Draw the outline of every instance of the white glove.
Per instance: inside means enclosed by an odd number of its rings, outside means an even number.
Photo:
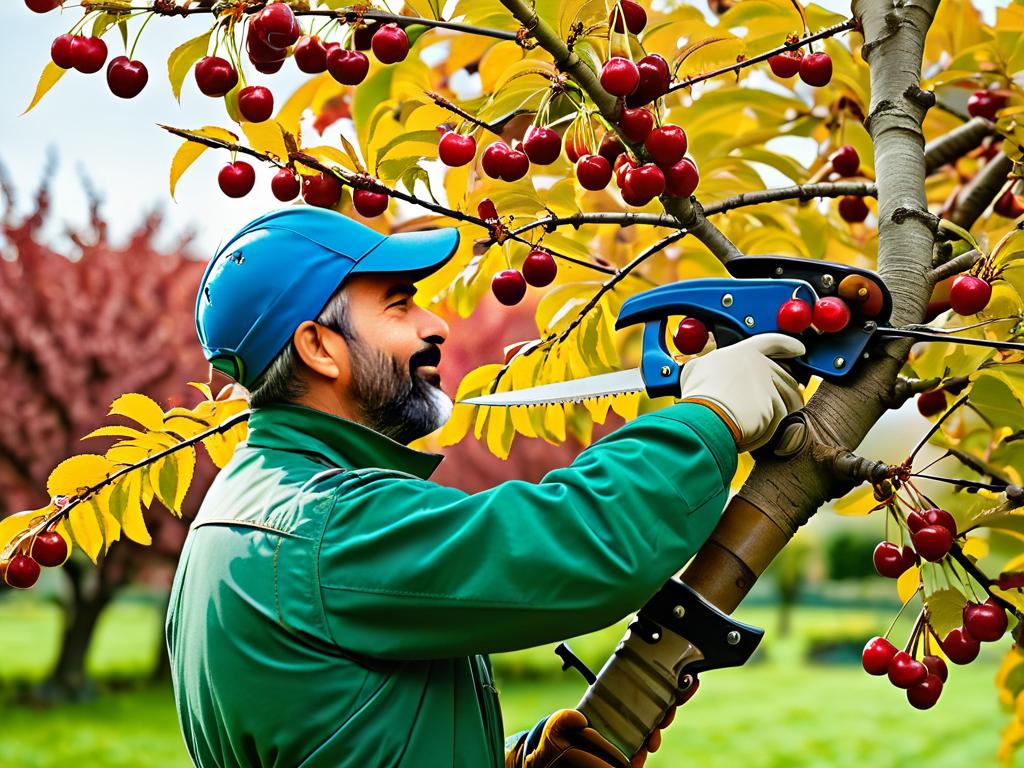
[[[784,416],[804,405],[798,384],[793,377],[770,358],[793,358],[806,353],[805,345],[797,338],[777,333],[756,335],[684,363],[680,378],[681,400],[704,404],[716,412],[730,429],[740,452],[754,450],[768,443]]]

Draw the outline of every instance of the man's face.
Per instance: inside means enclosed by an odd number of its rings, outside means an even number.
[[[356,275],[346,281],[350,319],[355,338],[347,339],[351,363],[348,396],[361,413],[366,425],[404,444],[430,433],[445,423],[451,414],[452,402],[440,388],[440,376],[436,367],[441,358],[440,346],[448,336],[449,328],[443,319],[416,304],[413,299],[416,289],[405,275],[396,273]]]

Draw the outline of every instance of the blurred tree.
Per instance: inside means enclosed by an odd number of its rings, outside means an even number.
[[[0,263],[0,376],[7,394],[0,402],[0,516],[47,503],[46,480],[54,465],[70,455],[93,449],[109,438],[94,438],[84,445],[78,439],[104,422],[104,408],[129,386],[170,406],[199,398],[186,381],[207,379],[208,367],[196,342],[192,318],[195,290],[205,265],[189,254],[189,235],[164,252],[153,243],[162,219],[156,212],[146,216],[122,245],[111,244],[99,197],[90,189],[90,222],[84,229],[65,232],[76,253],[72,259],[56,251],[43,230],[53,217],[49,185],[43,181],[27,216],[16,215],[12,185],[1,178],[3,251]],[[184,539],[185,525],[173,515],[157,515],[152,519],[153,548],[143,548],[126,541],[96,568],[87,567],[79,552],[63,567],[70,587],[62,601],[64,626],[59,659],[43,693],[56,698],[80,696],[86,689],[85,658],[99,615],[119,589],[134,578],[167,579]],[[194,513],[214,473],[211,463],[203,461],[185,507]],[[48,168],[43,180],[53,176]]]

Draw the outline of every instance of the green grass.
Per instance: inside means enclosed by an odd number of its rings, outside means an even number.
[[[780,641],[769,634],[760,659],[744,668],[706,673],[697,696],[684,707],[666,735],[663,749],[648,761],[648,767],[697,766],[704,768],[847,768],[901,768],[926,764],[930,768],[996,768],[995,751],[1007,715],[998,709],[992,680],[1000,653],[995,647],[971,667],[956,667],[937,707],[924,713],[909,707],[902,692],[852,666],[817,666],[803,662],[802,649],[807,637],[830,625],[884,627],[884,613],[805,609],[796,613],[793,638]],[[180,740],[170,688],[161,686],[120,693],[104,693],[92,702],[43,710],[6,707],[0,715],[0,764],[40,768],[65,768],[70,764],[123,768],[186,768],[189,764]],[[554,709],[575,705],[585,688],[575,672],[552,676],[560,661],[546,648],[494,659],[507,733],[526,728]],[[161,623],[152,606],[119,602],[105,618],[89,661],[91,670],[102,676],[148,671]],[[26,601],[0,603],[0,628],[17,627],[17,632],[0,631],[0,679],[9,680],[29,672],[38,680],[56,651],[57,614],[49,607]],[[622,632],[617,627],[572,643],[591,666],[597,666]],[[739,619],[775,630],[775,615],[770,608],[740,610]]]

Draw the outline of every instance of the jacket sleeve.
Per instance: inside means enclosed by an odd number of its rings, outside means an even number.
[[[377,469],[356,473],[338,485],[335,503],[325,525],[318,558],[320,590],[326,622],[334,641],[342,648],[380,658],[427,659],[506,651],[557,641],[605,627],[638,608],[693,555],[710,534],[723,509],[737,462],[735,443],[723,422],[703,404],[679,403],[637,418],[581,452],[570,466],[549,472],[538,484],[510,480],[484,492],[470,494],[404,474]]]

